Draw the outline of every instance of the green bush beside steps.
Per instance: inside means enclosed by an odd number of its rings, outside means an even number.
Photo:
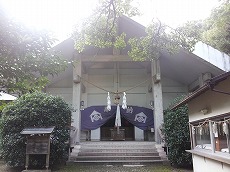
[[[71,111],[68,105],[62,98],[49,95],[39,92],[35,92],[33,93],[24,95],[5,107],[2,112],[2,116],[0,125],[2,141],[2,157],[7,164],[14,167],[19,166],[25,166],[26,144],[26,137],[19,133],[25,128],[34,127],[45,127],[56,126],[51,136],[50,157],[50,165],[59,164],[67,160],[68,154],[68,146],[66,143],[69,139],[69,126],[71,122]],[[43,167],[45,164],[45,155],[37,155],[33,156],[30,156],[30,160],[29,165],[36,167]]]
[[[164,111],[164,120],[163,131],[165,135],[165,141],[168,148],[168,158],[171,164],[175,166],[183,167],[187,167],[192,166],[192,157],[190,153],[189,153],[185,151],[191,149],[190,138],[188,113],[188,109],[187,105],[183,105],[173,110],[168,109]]]

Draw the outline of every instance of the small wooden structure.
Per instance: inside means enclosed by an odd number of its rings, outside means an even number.
[[[26,128],[21,131],[22,136],[23,135],[26,135],[27,139],[26,152],[26,162],[25,166],[26,170],[28,169],[29,161],[29,155],[32,154],[45,154],[46,156],[46,168],[48,171],[49,165],[50,147],[50,136],[52,132],[54,129],[54,127],[45,127],[43,128]]]
[[[111,140],[125,140],[125,129],[118,129],[120,130],[114,129],[110,129],[111,133]]]

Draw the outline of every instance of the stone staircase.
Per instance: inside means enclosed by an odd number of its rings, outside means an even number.
[[[81,142],[80,145],[76,145],[72,151],[70,155],[69,160],[70,162],[83,163],[127,163],[131,164],[152,163],[162,163],[166,161],[167,161],[166,155],[160,145],[156,146],[155,142],[133,141],[102,141],[98,142]]]

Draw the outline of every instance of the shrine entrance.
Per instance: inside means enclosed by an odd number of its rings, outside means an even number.
[[[124,132],[124,140],[127,141],[131,141],[135,140],[134,127],[134,125],[132,124],[127,120],[123,117],[121,119],[121,127],[119,127],[119,130],[122,132]],[[101,126],[101,141],[111,141],[111,132],[112,130],[116,130],[115,126],[114,128],[115,121],[115,117],[112,117],[112,118],[108,120],[105,124]]]
[[[126,140],[124,141],[145,140],[149,140],[148,137],[144,138],[144,134],[145,130],[149,130],[154,128],[154,121],[152,109],[150,109],[143,107],[134,106],[130,106],[126,109],[119,108],[116,106],[112,106],[110,111],[106,110],[104,106],[91,106],[81,111],[81,126],[82,130],[91,131],[90,138],[91,136],[91,140],[111,141]],[[119,119],[119,131],[115,124],[115,118],[117,122]]]

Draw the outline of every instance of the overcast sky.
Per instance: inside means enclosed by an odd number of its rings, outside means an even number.
[[[46,29],[53,31],[59,40],[63,40],[70,36],[74,24],[91,14],[92,9],[97,5],[97,0],[0,0],[0,3],[9,14],[13,17],[31,27]],[[154,17],[159,19],[163,22],[173,27],[175,27],[189,20],[203,19],[209,15],[212,8],[218,5],[218,0],[136,0],[136,3],[140,9],[143,15],[141,17],[137,17],[134,19],[144,25],[149,24]]]

